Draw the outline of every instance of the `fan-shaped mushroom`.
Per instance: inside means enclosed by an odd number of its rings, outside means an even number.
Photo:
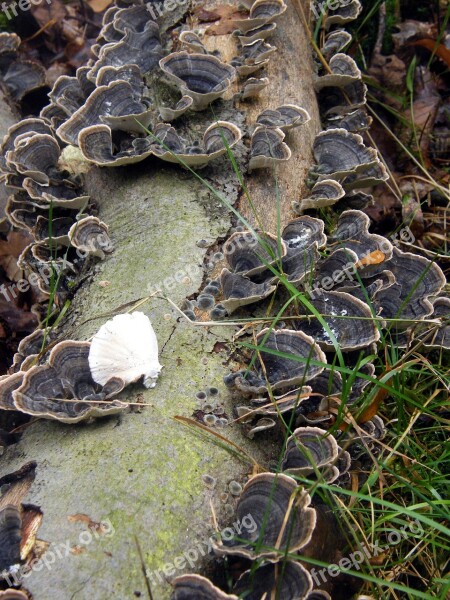
[[[273,22],[278,17],[286,11],[287,7],[282,0],[257,0],[251,5],[249,17],[246,19],[235,20],[235,25],[244,33],[262,26]]]
[[[207,51],[199,36],[194,32],[189,30],[185,30],[180,33],[179,38],[180,43],[185,46],[189,49],[195,52],[200,53],[207,54]]]
[[[202,54],[191,54],[184,51],[172,53],[160,60],[160,67],[169,78],[181,91],[184,95],[188,95],[193,99],[192,110],[202,111],[212,102],[223,95],[230,86],[235,76],[235,69],[231,66],[227,65],[214,56]]]
[[[17,352],[14,356],[12,368],[14,369],[14,372],[21,370],[21,366],[24,360],[31,357],[37,357],[41,351],[46,334],[45,329],[36,329],[34,332],[22,339],[18,346]]]
[[[312,390],[310,386],[303,386],[297,390],[291,391],[279,396],[275,395],[274,394],[273,401],[265,397],[259,397],[250,399],[251,407],[237,407],[243,409],[244,408],[252,414],[276,416],[293,410],[297,410],[300,405],[307,401]]]
[[[68,232],[68,236],[72,245],[85,253],[102,258],[104,258],[105,254],[113,252],[113,247],[110,239],[108,235],[108,228],[106,224],[101,221],[96,217],[88,216],[74,223]]]
[[[102,122],[108,125],[113,129],[118,129],[133,132],[142,133],[144,128],[150,124],[151,112],[141,101],[136,99],[132,86],[127,81],[114,81],[107,85],[96,88],[83,106],[79,109],[62,125],[58,128],[57,133],[62,140],[69,144],[78,145],[78,136],[82,130]]]
[[[239,31],[233,32],[239,40],[242,45],[249,44],[257,40],[264,40],[271,36],[275,31],[277,27],[276,23],[272,22],[271,23],[267,23],[253,29],[248,30],[244,35]]]
[[[15,150],[7,151],[6,160],[8,167],[17,169],[20,174],[30,177],[38,183],[44,184],[48,184],[51,178],[59,178],[59,172],[57,166],[60,154],[60,148],[58,143],[51,135],[45,134],[37,134],[27,137],[20,136],[15,142]]]
[[[439,319],[440,323],[440,327],[438,328],[429,324],[427,326],[419,327],[415,333],[417,339],[423,339],[424,346],[428,348],[439,348],[450,349],[450,298],[442,296],[440,296],[432,300],[433,308],[433,312],[430,318],[435,319]],[[431,329],[432,335],[429,334]]]
[[[171,121],[183,115],[193,104],[193,100],[191,96],[184,95],[178,102],[174,108],[164,107],[160,106],[159,111],[161,118],[165,121]]]
[[[14,505],[6,505],[0,512],[0,572],[8,572],[11,567],[20,564],[21,560],[20,550],[21,538],[21,533],[22,519],[19,511]]]
[[[318,100],[323,116],[328,117],[332,115],[344,115],[357,109],[365,106],[366,102],[367,86],[359,79],[343,87],[326,87],[318,91]]]
[[[335,115],[328,117],[325,123],[327,129],[334,128],[340,128],[351,132],[358,133],[367,130],[370,126],[372,122],[372,118],[367,114],[366,110],[360,108],[343,115]]]
[[[224,299],[220,302],[230,314],[239,307],[255,303],[260,301],[266,298],[275,291],[276,287],[268,282],[264,282],[260,284],[252,282],[249,278],[239,273],[232,273],[227,269],[223,269],[220,276],[220,281]]]
[[[314,155],[317,165],[313,171],[323,178],[329,178],[338,179],[365,170],[369,167],[379,162],[376,151],[372,148],[364,146],[362,137],[357,134],[349,132],[344,129],[329,129],[319,133],[315,139],[313,147]]]
[[[98,54],[98,59],[90,71],[89,78],[94,82],[101,67],[109,66],[120,67],[130,64],[136,64],[139,68],[142,74],[146,74],[156,67],[163,53],[160,40],[159,27],[155,22],[148,20],[146,26],[143,31],[134,31],[128,28],[120,41],[109,43],[100,47]]]
[[[114,147],[111,128],[107,125],[95,125],[81,130],[78,137],[78,142],[82,153],[85,158],[100,166],[118,166],[140,162],[155,152],[150,138],[137,138],[131,141],[129,148],[117,151]]]
[[[258,39],[250,43],[242,45],[242,47],[239,55],[232,59],[230,64],[235,67],[238,74],[241,77],[247,76],[255,72],[268,64],[270,55],[278,49],[261,39]]]
[[[320,90],[325,87],[344,87],[353,83],[356,81],[361,79],[362,75],[354,59],[345,54],[339,53],[333,56],[329,61],[329,65],[331,72],[324,75],[315,80],[315,86],[316,90]]]
[[[308,381],[323,371],[326,360],[325,355],[312,338],[302,332],[283,329],[275,330],[264,329],[256,336],[257,344],[261,346],[256,366],[256,372],[243,370],[226,377],[224,382],[229,386],[234,386],[245,393],[253,393],[258,394],[266,392],[269,386],[274,390],[297,386]]]
[[[380,334],[369,306],[360,300],[347,293],[338,291],[328,291],[310,299],[311,303],[322,316],[328,327],[328,331],[313,317],[309,323],[304,320],[294,322],[297,328],[311,336],[325,349],[332,350],[335,346],[336,341],[341,350],[352,350],[366,347],[379,340]]]
[[[45,185],[38,183],[30,177],[26,177],[22,183],[22,187],[29,195],[32,200],[37,200],[39,204],[47,208],[50,203],[56,208],[58,207],[72,209],[79,209],[85,207],[88,203],[90,197],[82,194],[78,186],[66,179],[60,182],[52,183]]]
[[[16,589],[9,588],[3,591],[0,591],[0,600],[29,600],[29,596],[24,592]]]
[[[103,387],[94,382],[89,366],[88,357],[91,343],[86,342],[64,341],[54,346],[50,353],[48,364],[33,367],[25,373],[22,384],[17,390],[13,392],[14,404],[19,411],[41,417],[53,419],[68,423],[75,423],[92,418],[114,414],[124,409],[126,405],[119,401],[109,402],[104,402],[120,392],[125,387],[125,382],[116,377],[112,377]]]
[[[291,151],[287,144],[283,142],[285,135],[281,129],[277,128],[271,128],[260,126],[255,129],[251,139],[251,143],[249,167],[250,170],[261,168],[265,168],[277,163],[284,162],[290,159],[291,155]]]
[[[348,250],[352,250],[358,257],[359,261],[357,265],[360,275],[365,277],[373,275],[387,269],[392,270],[389,262],[392,256],[393,247],[391,243],[385,238],[376,234],[369,233],[370,218],[364,213],[357,210],[347,210],[340,215],[337,227],[329,238],[330,245],[336,244]]]
[[[119,377],[124,385],[135,382],[142,378],[144,385],[148,388],[154,388],[162,368],[158,359],[158,345],[156,335],[149,319],[144,313],[136,311],[131,314],[127,313],[118,315],[106,322],[93,337],[89,353],[89,365],[94,381],[106,387],[111,378]]]
[[[210,581],[206,578],[199,575],[188,574],[176,577],[172,582],[173,588],[174,588],[171,596],[171,600],[238,600],[237,595],[230,595],[223,592]]]
[[[292,553],[304,547],[310,541],[316,522],[316,513],[314,509],[309,507],[311,500],[308,494],[296,484],[295,480],[285,475],[279,474],[264,473],[251,478],[245,486],[237,504],[236,515],[242,525],[241,530],[232,540],[221,539],[213,544],[215,552],[220,555],[236,555],[251,559],[264,558],[271,562],[277,562],[287,552]],[[252,523],[246,528],[249,514],[252,518]]]
[[[258,96],[263,89],[268,86],[269,82],[269,78],[248,78],[244,83],[241,90],[239,95],[242,100],[249,98]]]
[[[286,244],[288,257],[308,248],[316,241],[318,248],[323,248],[327,242],[327,238],[324,232],[324,222],[320,219],[305,215],[289,221],[282,232],[282,238]]]
[[[396,279],[396,283],[378,292],[373,303],[382,310],[381,316],[392,319],[422,319],[429,316],[433,313],[433,305],[430,301],[430,297],[437,296],[442,289],[446,282],[444,274],[437,264],[423,257],[407,252],[403,252],[394,246],[392,257],[384,266],[393,273]]]
[[[339,477],[341,473],[336,463],[340,454],[346,454],[339,447],[334,437],[325,430],[317,427],[302,427],[295,430],[292,436],[289,437],[286,444],[286,448],[281,467],[288,474],[305,477],[314,476],[318,471],[328,483],[331,483]],[[346,460],[342,461],[342,465],[348,468],[350,464],[349,456]]]
[[[340,52],[350,43],[352,39],[352,35],[343,29],[332,31],[332,32],[326,35],[324,44],[321,49],[321,52],[325,59],[329,60],[333,55]]]
[[[274,265],[286,255],[287,249],[284,241],[278,239],[273,235],[266,233],[259,233],[257,238],[253,233],[246,231],[233,233],[225,243],[223,247],[224,256],[231,268],[236,273],[242,273],[249,277],[254,275],[263,271],[270,265]]]
[[[37,134],[40,134],[52,136],[53,134],[52,129],[46,121],[40,118],[30,118],[20,121],[9,128],[7,133],[4,137],[0,150],[0,166],[3,171],[7,170],[6,159],[6,153],[15,149],[15,142],[20,136],[20,139],[24,139],[24,137],[31,137]]]
[[[0,377],[0,409],[5,410],[16,410],[13,398],[12,393],[19,388],[23,381],[24,374],[20,371],[11,375],[4,375]]]
[[[289,250],[287,256],[282,259],[282,268],[283,272],[287,277],[288,281],[294,285],[297,286],[307,278],[314,270],[316,264],[320,257],[318,250],[318,242],[314,241],[307,249]]]
[[[341,2],[334,8],[330,8],[325,19],[325,28],[328,29],[332,25],[342,25],[356,19],[362,11],[362,6],[359,0],[351,0],[345,3]]]
[[[344,197],[346,193],[341,184],[333,179],[325,179],[318,182],[313,186],[310,196],[299,201],[300,202],[294,201],[292,204],[294,211],[298,214],[307,209],[316,209],[336,204],[340,199]]]
[[[312,578],[306,569],[298,563],[291,560],[286,560],[281,563],[271,564],[270,563],[244,572],[238,580],[234,588],[235,592],[248,600],[260,600],[268,594],[275,597],[285,600],[301,600],[307,597],[313,586]]]
[[[310,119],[309,113],[304,109],[296,105],[287,104],[272,110],[268,109],[262,112],[257,118],[257,124],[265,126],[278,128],[285,132],[291,129],[307,123]]]

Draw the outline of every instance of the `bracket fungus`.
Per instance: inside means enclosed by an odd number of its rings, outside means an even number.
[[[0,510],[0,573],[7,573],[11,568],[20,564],[21,560],[20,546],[21,544],[21,532],[22,520],[19,509],[12,505],[8,505]]]
[[[344,115],[333,115],[328,117],[325,121],[326,129],[333,129],[337,128],[344,129],[350,132],[359,133],[367,130],[370,126],[372,122],[372,119],[363,108],[358,108]]]
[[[236,509],[236,516],[243,525],[238,536],[230,540],[219,540],[213,543],[214,551],[219,555],[235,555],[250,559],[263,558],[271,562],[276,562],[281,559],[286,552],[293,553],[306,546],[311,539],[316,522],[316,511],[310,507],[311,499],[307,492],[298,486],[294,479],[282,474],[264,473],[253,477],[247,482],[239,499]],[[255,525],[251,530],[245,528],[245,516],[251,514]],[[270,519],[266,518],[270,513]]]
[[[89,216],[74,223],[69,230],[68,237],[72,245],[82,252],[103,258],[108,253],[113,252],[113,247],[110,239],[108,235],[108,228],[106,224],[101,221],[96,217]]]
[[[327,483],[332,483],[350,467],[350,455],[339,447],[333,435],[328,434],[326,430],[316,427],[302,427],[295,430],[286,443],[286,447],[281,467],[283,471],[290,475],[305,477],[314,477],[319,473]],[[337,467],[339,457],[341,461],[342,471]]]
[[[136,311],[130,314],[117,315],[105,323],[94,336],[91,343],[89,354],[89,365],[93,380],[102,385],[107,385],[109,380],[114,377],[119,378],[126,385],[138,381],[141,377],[146,388],[154,388],[162,368],[159,363],[157,338],[150,321],[144,313]]]
[[[323,57],[328,60],[336,54],[341,52],[352,40],[352,35],[348,32],[342,29],[338,29],[327,34],[325,38],[325,42],[321,48],[321,52]]]
[[[277,416],[281,414],[295,410],[305,401],[309,398],[312,390],[311,386],[303,386],[296,390],[290,391],[280,396],[274,395],[273,400],[266,397],[258,397],[250,399],[251,406],[242,406],[236,408],[239,418],[248,415],[250,419],[254,415]]]
[[[194,52],[200,53],[207,54],[207,51],[199,36],[194,32],[190,30],[185,30],[180,33],[179,38],[179,42],[184,46],[190,50]]]
[[[280,16],[287,10],[287,7],[283,0],[257,0],[251,4],[248,18],[233,21],[240,31],[245,33],[271,23]]]
[[[342,25],[354,20],[359,16],[362,10],[362,6],[360,0],[344,0],[344,2],[339,2],[339,4],[329,8],[328,12],[325,19],[325,28],[327,29],[333,25]]]
[[[281,563],[269,563],[244,572],[238,580],[233,590],[248,600],[260,600],[269,594],[269,597],[277,597],[284,600],[302,600],[308,598],[313,586],[313,581],[308,571],[300,564],[291,560],[286,560]]]
[[[367,86],[359,79],[351,83],[342,87],[326,87],[318,91],[318,99],[322,114],[326,119],[333,115],[344,115],[357,109],[366,107]]]
[[[52,135],[44,134],[36,134],[29,136],[19,136],[15,141],[15,149],[11,150],[6,153],[6,163],[9,168],[14,168],[20,174],[24,176],[31,177],[35,181],[44,185],[48,184],[51,179],[58,176],[59,172],[57,166],[60,154],[60,148],[58,143]]]
[[[234,67],[227,65],[215,56],[195,53],[190,54],[185,51],[172,53],[160,60],[160,66],[171,82],[179,88],[183,95],[188,95],[193,99],[192,110],[200,111],[205,109],[211,103],[225,94],[235,77],[235,71]]]
[[[255,41],[242,45],[239,55],[233,58],[230,63],[236,70],[239,77],[244,77],[252,74],[266,66],[269,62],[269,56],[277,50],[277,49],[261,39],[254,40]]]
[[[277,24],[273,22],[270,22],[246,31],[246,33],[244,34],[238,30],[234,32],[234,34],[242,45],[249,44],[257,40],[264,40],[271,36],[275,31],[277,27]]]
[[[343,87],[350,85],[356,81],[361,80],[362,75],[355,61],[346,54],[339,53],[332,56],[329,62],[329,67],[331,72],[321,76],[315,82],[315,86],[316,90],[320,90],[325,87]]]
[[[263,329],[256,337],[256,343],[260,346],[255,371],[242,370],[225,377],[225,383],[230,387],[235,387],[244,393],[251,393],[258,394],[266,392],[270,388],[274,390],[298,386],[308,381],[323,371],[326,361],[326,357],[314,340],[303,332],[284,329],[276,330]]]
[[[0,377],[0,410],[16,410],[12,393],[19,388],[23,382],[24,373],[21,371],[19,371],[10,375],[4,375]]]
[[[297,214],[301,214],[304,210],[311,209],[316,209],[334,205],[347,194],[339,182],[332,179],[325,179],[316,183],[311,190],[310,196],[299,201],[294,201],[292,204],[294,210]]]
[[[85,104],[74,113],[57,131],[58,136],[66,143],[78,146],[78,136],[83,129],[103,122],[114,129],[122,129],[133,132],[142,133],[143,127],[147,127],[151,121],[151,111],[138,99],[130,83],[120,80],[99,87],[90,95]]]
[[[237,596],[224,593],[206,578],[199,575],[188,574],[179,576],[172,581],[173,589],[171,600],[238,600]]]
[[[239,97],[243,100],[254,97],[258,96],[261,91],[269,85],[269,78],[255,78],[251,77],[244,81],[241,91],[239,93]]]
[[[415,320],[429,317],[434,310],[431,298],[438,295],[446,284],[445,276],[437,264],[421,256],[402,251],[394,246],[392,258],[385,263],[385,268],[391,271],[396,279],[395,283],[379,291],[374,299],[375,306],[381,308],[382,317],[393,319]]]
[[[298,126],[303,125],[310,121],[310,115],[306,110],[296,105],[290,104],[286,104],[274,109],[268,109],[262,112],[257,118],[256,123],[263,126],[268,127],[278,128],[285,132]]]
[[[14,372],[21,370],[25,370],[22,365],[26,359],[35,358],[40,354],[46,334],[44,329],[39,329],[39,328],[21,340],[18,346],[16,354],[14,355],[12,368]]]
[[[29,600],[29,596],[23,591],[18,590],[10,588],[7,589],[3,591],[0,591],[0,600]]]
[[[140,162],[149,156],[153,154],[153,149],[150,141],[140,138],[134,139],[126,149],[117,149],[113,143],[112,132],[111,128],[107,125],[95,125],[81,130],[78,137],[78,142],[83,156],[88,160],[100,166],[111,167]],[[146,142],[143,144],[139,142]]]
[[[417,327],[415,334],[416,339],[422,339],[425,347],[430,348],[441,348],[449,350],[450,348],[450,298],[443,296],[438,296],[432,300],[433,312],[430,317],[438,321],[438,327],[432,325]]]
[[[249,170],[269,167],[277,163],[284,162],[290,159],[292,154],[290,149],[284,141],[285,135],[281,129],[273,127],[258,126],[252,135],[251,140]]]
[[[273,235],[266,233],[258,233],[256,237],[252,232],[246,231],[241,232],[239,231],[232,234],[223,246],[223,252],[226,260],[234,273],[241,273],[248,277],[251,277],[267,269],[268,265],[274,265],[286,255],[287,251],[286,245],[282,240],[280,241]]]
[[[366,214],[358,210],[348,210],[341,213],[337,226],[329,238],[330,247],[337,246],[353,251],[358,256],[358,261],[357,266],[362,277],[369,277],[382,271],[388,269],[388,261],[392,258],[393,247],[390,241],[382,236],[375,234],[369,232],[370,219]]]
[[[295,286],[297,286],[310,276],[314,270],[315,266],[319,259],[320,255],[318,249],[318,242],[314,241],[306,249],[288,250],[287,256],[282,261],[282,268],[283,272],[286,276],[288,281]]]
[[[341,179],[345,177],[359,172],[379,163],[379,161],[376,150],[370,147],[366,147],[361,136],[343,129],[330,129],[320,132],[316,137],[313,146],[314,157],[318,165],[311,171],[322,179]]]
[[[7,90],[15,102],[20,102],[30,92],[46,85],[46,72],[42,65],[35,62],[21,58],[19,52],[21,41],[19,37],[13,33],[2,32],[0,35],[0,79]]]
[[[264,282],[259,284],[253,282],[247,277],[239,273],[232,273],[227,269],[223,269],[220,276],[220,280],[223,296],[221,303],[229,315],[239,307],[255,303],[266,298],[274,292],[276,287],[268,282]]]
[[[380,334],[370,308],[367,304],[347,293],[339,291],[325,291],[309,301],[322,317],[328,328],[326,328],[312,316],[310,323],[304,320],[294,322],[299,331],[303,331],[309,335],[326,350],[332,350],[337,342],[341,350],[346,351],[364,348],[379,340]]]
[[[291,256],[307,249],[316,243],[317,247],[321,249],[325,247],[327,240],[324,230],[324,222],[320,219],[305,215],[289,221],[283,230],[281,236],[287,247],[287,257]]]
[[[24,373],[22,385],[12,393],[16,409],[27,414],[56,420],[67,423],[76,423],[94,418],[117,413],[123,410],[127,405],[118,401],[105,402],[119,393],[126,384],[114,374],[102,385],[98,385],[94,380],[90,371],[88,359],[90,348],[90,342],[79,342],[68,340],[55,345],[50,353],[47,364],[34,366]]]
[[[191,96],[185,95],[177,102],[174,108],[159,106],[159,113],[163,121],[171,121],[176,119],[186,113],[193,104],[193,100]]]

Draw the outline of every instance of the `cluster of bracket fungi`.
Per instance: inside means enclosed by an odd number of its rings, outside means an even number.
[[[330,599],[329,591],[313,589],[312,576],[300,561],[283,559],[297,553],[325,560],[321,539],[326,528],[338,529],[329,510],[314,501],[294,477],[314,478],[348,488],[353,463],[375,451],[386,430],[378,415],[361,424],[359,435],[327,432],[343,389],[342,375],[332,367],[339,352],[348,367],[359,365],[359,356],[374,354],[383,331],[395,332],[399,345],[418,339],[427,347],[450,347],[450,332],[438,323],[448,312],[450,300],[441,293],[446,280],[437,264],[399,249],[386,238],[369,233],[369,219],[362,211],[373,199],[361,190],[387,179],[387,172],[374,149],[366,146],[361,135],[371,125],[365,107],[366,89],[355,61],[343,53],[352,36],[339,27],[359,15],[360,1],[349,0],[328,11],[316,89],[325,130],[316,137],[313,150],[317,165],[310,171],[311,195],[292,203],[297,217],[288,223],[279,238],[267,232],[236,230],[224,244],[221,256],[226,263],[216,279],[211,279],[195,301],[187,301],[183,309],[192,320],[208,310],[211,319],[220,319],[271,298],[283,283],[303,292],[309,303],[285,313],[275,327],[264,328],[254,337],[259,350],[257,360],[226,376],[224,381],[237,399],[236,414],[251,437],[276,427],[284,414],[293,415],[294,430],[287,441],[279,472],[257,474],[246,483],[235,510],[240,520],[250,513],[258,527],[230,541],[218,540],[214,547],[216,555],[243,558],[248,566],[235,582],[234,594],[226,594],[201,575],[184,575],[174,580],[173,600],[245,598],[257,600],[273,593],[284,599]],[[10,225],[27,231],[35,238],[19,259],[19,267],[38,278],[41,292],[49,294],[48,273],[56,269],[62,288],[71,286],[88,255],[101,258],[112,249],[107,226],[95,216],[95,202],[83,193],[82,180],[67,169],[67,147],[77,147],[85,160],[102,167],[116,167],[153,157],[188,167],[202,167],[231,150],[244,135],[233,122],[215,121],[205,129],[200,140],[184,137],[183,120],[219,99],[232,100],[232,82],[239,79],[239,100],[257,96],[270,82],[259,74],[277,48],[267,43],[286,7],[283,0],[245,1],[249,16],[236,22],[239,53],[227,64],[207,50],[198,34],[186,29],[179,34],[180,50],[166,54],[158,26],[144,3],[119,0],[105,14],[91,63],[56,81],[39,118],[27,118],[11,128],[3,142],[0,169],[11,193],[6,212]],[[100,386],[93,381],[88,363],[89,343],[67,340],[42,353],[48,335],[40,328],[20,343],[10,374],[0,378],[0,408],[71,423],[121,411],[126,405],[113,399],[125,386],[117,377]],[[307,123],[310,115],[301,107],[289,103],[260,113],[251,131],[248,171],[287,161],[292,153],[284,140],[287,131]],[[18,36],[0,34],[0,73],[15,100],[43,83],[42,70],[17,58]],[[347,391],[349,406],[357,400],[375,373],[374,365],[366,360]],[[155,71],[176,91],[172,106],[162,105],[152,91]],[[336,228],[327,236],[323,220],[303,212],[331,206],[340,213]],[[16,515],[0,513],[0,545],[17,531]],[[21,591],[0,592],[1,599],[22,598]],[[27,81],[24,89],[13,88],[18,81]],[[428,330],[431,319],[435,330],[431,339]]]
[[[244,488],[236,509],[237,517],[251,513],[258,525],[255,533],[240,532],[237,540],[219,543],[214,548],[217,555],[243,557],[254,562],[236,581],[232,594],[225,594],[209,580],[197,575],[184,575],[174,580],[173,600],[204,598],[210,600],[246,598],[253,600],[272,595],[287,600],[331,598],[332,588],[315,589],[306,563],[284,559],[294,553],[327,561],[323,548],[316,545],[323,532],[323,507],[312,500],[294,477],[317,479],[343,488],[351,488],[350,472],[361,466],[370,467],[370,455],[378,452],[387,430],[378,414],[360,424],[357,433],[330,433],[343,391],[343,377],[332,365],[339,364],[338,353],[357,374],[346,394],[346,410],[357,400],[376,373],[371,360],[358,361],[376,353],[381,336],[389,332],[400,348],[409,345],[414,338],[428,348],[450,348],[450,328],[440,319],[449,313],[450,299],[442,293],[446,280],[437,263],[400,249],[394,242],[369,232],[369,219],[363,211],[374,199],[362,190],[388,179],[387,171],[373,148],[365,146],[362,135],[372,122],[365,109],[366,89],[355,61],[341,52],[351,40],[351,35],[341,28],[333,28],[357,17],[361,8],[357,0],[329,11],[324,26],[327,32],[321,52],[323,58],[315,84],[324,130],[315,137],[313,151],[316,164],[310,171],[310,196],[291,204],[297,216],[287,224],[279,237],[264,231],[238,229],[222,244],[223,266],[207,284],[199,296],[182,307],[190,319],[202,319],[206,310],[210,319],[223,319],[235,312],[242,320],[252,304],[254,318],[262,315],[259,305],[276,294],[283,283],[302,292],[307,301],[287,310],[253,338],[258,355],[223,379],[235,398],[235,414],[251,438],[278,426],[282,421],[294,424],[292,435],[286,440],[283,459],[276,472],[253,476]],[[270,148],[283,143],[280,110],[264,112],[257,121],[268,128],[269,135],[261,135],[261,142]],[[339,216],[334,229],[326,236],[324,220],[304,212],[329,207]],[[270,158],[262,167],[283,156],[269,152]],[[328,523],[336,533],[334,517],[328,513]],[[255,133],[251,145],[259,144]],[[284,537],[288,529],[292,534],[289,540]]]

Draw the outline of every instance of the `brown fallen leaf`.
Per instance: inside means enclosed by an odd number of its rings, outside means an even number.
[[[442,60],[450,67],[450,51],[444,44],[440,43],[436,45],[436,41],[432,39],[420,39],[413,42],[410,42],[409,45],[418,46],[424,47],[437,56]]]
[[[368,265],[379,264],[384,261],[386,257],[384,253],[378,250],[374,250],[355,264],[356,268],[360,268]]]
[[[104,11],[106,8],[112,4],[112,0],[87,0],[87,2],[90,7],[95,13],[99,13]]]
[[[245,18],[246,14],[247,13],[238,11],[235,6],[227,5],[223,5],[216,7],[211,11],[201,8],[193,13],[199,22],[215,23],[206,30],[205,34],[214,36],[221,35],[225,35],[233,32],[236,28],[235,20]]]
[[[83,523],[87,525],[89,529],[99,532],[100,534],[104,532],[104,526],[100,522],[96,522],[91,519],[88,515],[79,513],[81,514],[70,515],[67,517],[69,522],[76,522]]]

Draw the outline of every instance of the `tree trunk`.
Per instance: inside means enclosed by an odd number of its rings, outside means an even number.
[[[156,331],[164,368],[156,389],[146,390],[139,384],[126,389],[126,398],[132,402],[142,401],[150,406],[87,425],[72,426],[41,420],[28,427],[19,443],[9,448],[1,459],[1,475],[18,468],[29,460],[37,460],[37,477],[26,501],[40,506],[45,516],[37,537],[52,543],[47,555],[48,566],[33,571],[24,583],[36,599],[73,599],[86,597],[131,599],[146,592],[135,541],[137,535],[151,579],[154,600],[166,600],[172,591],[166,580],[187,571],[201,572],[207,562],[207,541],[212,532],[212,505],[221,526],[230,522],[220,497],[232,479],[242,482],[252,469],[251,461],[242,460],[209,437],[202,437],[173,419],[174,415],[191,416],[197,405],[195,393],[209,386],[218,386],[227,417],[232,418],[232,405],[221,379],[228,370],[228,351],[221,342],[231,343],[233,327],[195,327],[180,319],[166,300],[153,297],[139,308],[149,315]],[[200,289],[205,276],[203,265],[207,251],[196,243],[203,238],[211,246],[225,237],[232,223],[230,212],[192,174],[152,159],[131,167],[107,170],[92,168],[86,176],[87,189],[98,204],[100,218],[107,223],[116,251],[108,258],[95,266],[76,294],[60,332],[60,338],[89,339],[112,314],[125,311],[124,305],[142,299],[158,288],[177,304]],[[281,199],[282,222],[292,217],[290,202],[303,193],[306,170],[311,166],[311,143],[320,126],[312,82],[313,74],[310,43],[292,4],[279,21],[276,35],[271,42],[279,48],[268,68],[269,86],[257,101],[239,104],[237,114],[228,102],[216,110],[216,116],[252,125],[260,111],[286,102],[299,104],[308,110],[313,120],[287,136],[294,157],[275,172],[263,171],[245,177],[253,200],[266,229],[276,233],[277,193]],[[254,223],[249,207],[226,156],[200,172],[220,193]],[[279,444],[252,442],[243,436],[240,425],[234,424],[218,431],[267,468],[270,457],[280,450]],[[115,533],[96,535],[81,521],[67,518],[82,513],[94,521],[109,520]],[[208,39],[208,48],[219,47],[226,60],[235,54],[234,38],[228,35]],[[218,480],[214,490],[208,489],[201,479],[206,473]],[[66,554],[66,546],[82,548]],[[243,150],[237,155],[242,168]]]

